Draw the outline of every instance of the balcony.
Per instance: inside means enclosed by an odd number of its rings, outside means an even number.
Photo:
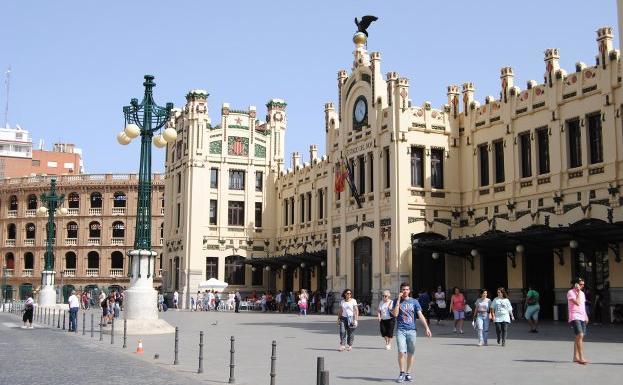
[[[77,246],[77,238],[66,238],[64,241],[65,246]]]
[[[95,277],[99,276],[99,268],[87,268],[86,271],[86,276],[89,277]],[[75,271],[74,272],[75,274]]]
[[[75,277],[76,275],[76,269],[65,269],[63,274],[65,278],[66,277]],[[99,269],[94,269],[97,270]]]
[[[7,277],[13,277],[14,275],[14,269],[4,269],[4,276]]]
[[[162,246],[163,246],[163,238],[160,238],[159,241],[159,245]]]
[[[68,211],[68,215],[78,215],[79,213],[79,208],[69,208]]]
[[[161,278],[163,273],[162,269],[158,269],[157,274],[157,276]]]
[[[117,208],[112,208],[112,214],[115,215],[125,215],[126,209],[125,207],[115,207]]]
[[[5,242],[5,246],[9,247],[17,245],[16,244],[16,240],[14,239],[6,239]]]
[[[124,238],[112,238],[111,241],[111,245],[120,246],[124,245]]]
[[[88,238],[87,241],[87,245],[92,246],[99,246],[101,243],[101,239],[99,238]]]
[[[110,276],[113,277],[122,277],[123,275],[123,268],[111,268],[110,271]]]
[[[35,217],[36,215],[36,210],[34,209],[27,209],[25,215],[27,217]]]
[[[44,241],[44,246],[47,246],[48,245],[48,241],[46,238]],[[56,243],[55,241],[57,240],[53,239],[52,241],[52,245],[55,245]]]
[[[16,218],[17,216],[17,210],[8,210],[7,215],[8,218]]]
[[[25,277],[33,277],[34,273],[34,270],[32,269],[23,269],[22,272],[22,276]]]
[[[35,244],[35,239],[25,239],[24,242],[24,246],[34,246]]]
[[[163,206],[160,210],[160,214],[163,215],[164,215],[165,210]]]
[[[90,208],[89,211],[89,216],[98,216],[102,215],[102,209],[100,208]]]

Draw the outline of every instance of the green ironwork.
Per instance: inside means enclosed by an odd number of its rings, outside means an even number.
[[[255,144],[255,157],[265,158],[266,156],[266,147],[262,146],[258,144]]]
[[[222,150],[222,142],[220,141],[211,141],[209,145],[209,152],[212,154],[221,154]]]
[[[47,226],[47,242],[45,256],[45,262],[44,271],[52,271],[54,268],[54,256],[53,251],[55,235],[55,218],[56,210],[60,208],[64,200],[64,194],[58,195],[56,191],[56,178],[52,178],[50,184],[50,192],[47,194],[44,193],[39,196],[42,202],[47,208],[48,217]]]
[[[153,88],[155,84],[153,75],[145,75],[143,84],[145,88],[144,97],[140,104],[136,98],[131,99],[130,105],[122,107],[126,124],[135,124],[140,128],[141,146],[138,188],[138,200],[136,220],[136,228],[134,246],[134,250],[151,250],[151,201],[152,185],[151,162],[151,146],[154,133],[162,128],[169,119],[174,103],[167,103],[165,107],[157,106],[153,99]]]

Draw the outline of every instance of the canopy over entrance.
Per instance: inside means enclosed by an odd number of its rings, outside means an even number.
[[[221,281],[215,278],[210,278],[209,280],[201,282],[198,286],[199,289],[210,289],[221,290],[225,289],[228,285],[228,283],[226,282]]]

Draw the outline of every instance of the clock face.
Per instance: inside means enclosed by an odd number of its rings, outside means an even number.
[[[354,121],[359,124],[363,122],[366,117],[367,113],[367,103],[364,97],[360,96],[357,100],[354,107]]]

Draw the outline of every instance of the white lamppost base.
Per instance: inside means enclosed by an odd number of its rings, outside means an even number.
[[[57,293],[53,285],[45,285],[40,288],[38,306],[45,307],[56,307]]]

